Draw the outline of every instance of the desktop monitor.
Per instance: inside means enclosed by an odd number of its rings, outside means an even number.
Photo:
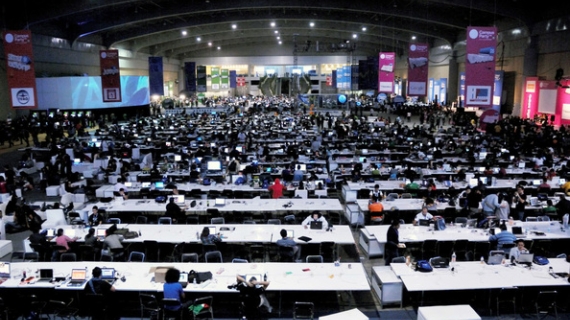
[[[207,170],[212,171],[221,171],[222,169],[222,165],[220,161],[208,161],[207,164]]]
[[[164,189],[164,182],[160,181],[158,181],[154,183],[155,189]]]
[[[0,278],[10,278],[11,274],[10,263],[4,262],[0,262]]]

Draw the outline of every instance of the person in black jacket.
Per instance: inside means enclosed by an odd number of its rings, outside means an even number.
[[[399,234],[398,230],[400,226],[400,223],[398,219],[394,219],[391,224],[387,232],[387,242],[385,246],[385,265],[390,265],[392,259],[399,256],[398,249],[405,246],[399,242]]]

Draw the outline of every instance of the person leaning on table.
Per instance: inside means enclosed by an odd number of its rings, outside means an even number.
[[[529,249],[528,251],[525,247],[524,241],[520,239],[516,241],[516,246],[512,248],[511,249],[509,255],[511,261],[518,261],[519,258],[522,253],[529,253]]]
[[[316,211],[315,211],[305,219],[302,223],[305,229],[309,228],[311,223],[312,222],[322,221],[322,229],[328,229],[328,223],[325,217],[320,213]]]
[[[387,241],[385,247],[385,265],[390,265],[392,259],[399,256],[398,248],[405,248],[405,245],[399,242],[399,234],[398,230],[400,226],[399,219],[394,219],[388,229],[387,234]]]
[[[501,233],[500,231],[498,234],[492,235],[489,237],[489,241],[492,242],[497,242],[497,248],[498,250],[502,250],[503,245],[508,244],[513,244],[517,239],[515,235],[507,230],[507,227],[505,223],[502,223],[500,226]]]

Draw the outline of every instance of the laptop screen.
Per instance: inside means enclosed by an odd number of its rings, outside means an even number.
[[[322,229],[322,225],[323,225],[322,221],[311,221],[310,224],[310,229]]]
[[[210,234],[216,234],[216,227],[214,226],[209,226],[208,229],[209,227]]]
[[[96,232],[97,237],[105,237],[106,235],[106,229],[104,228],[98,228]]]
[[[520,253],[519,257],[517,261],[519,263],[531,263],[533,262],[534,254],[532,253]]]
[[[74,280],[82,280],[86,279],[86,270],[84,269],[73,269],[71,275],[71,279]]]
[[[294,230],[290,229],[285,230],[287,231],[287,237],[293,238],[295,237],[294,234]]]
[[[176,200],[174,200],[176,204],[184,204],[185,202],[185,196],[183,195],[173,195],[172,197]]]
[[[53,277],[53,269],[40,269],[40,278],[43,279],[52,279]]]
[[[225,205],[225,199],[221,198],[216,198],[215,201],[215,205],[221,206],[219,205]]]
[[[518,226],[513,226],[512,229],[512,233],[515,235],[521,235],[523,234],[522,229],[522,227]]]
[[[71,238],[75,237],[75,230],[73,229],[64,229],[64,235],[65,235]]]
[[[0,265],[0,278],[9,278],[11,275],[10,263],[1,262]]]
[[[47,237],[54,237],[55,235],[55,229],[51,228],[49,229],[47,229],[46,236]]]
[[[164,182],[160,181],[156,182],[155,183],[155,188],[158,189],[164,189]]]
[[[101,278],[104,279],[114,279],[115,277],[115,269],[113,268],[101,268]]]
[[[149,188],[151,184],[150,182],[142,182],[142,183],[141,187],[144,188]]]

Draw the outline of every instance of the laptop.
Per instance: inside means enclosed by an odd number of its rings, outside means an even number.
[[[518,238],[524,238],[525,236],[525,234],[523,232],[522,227],[518,226],[513,226],[512,229],[512,233]]]
[[[254,276],[257,281],[263,281],[263,276],[262,278],[261,274],[246,274],[244,278],[248,281],[252,279]]]
[[[76,236],[75,229],[64,229],[64,235],[69,236],[67,237],[74,238]]]
[[[225,205],[225,199],[221,198],[216,198],[215,201],[214,205],[217,207],[220,207]]]
[[[500,265],[505,257],[505,255],[503,254],[493,254],[489,255],[487,262],[488,265]]]
[[[10,263],[2,262],[0,262],[0,279],[9,279],[11,276],[11,270]]]
[[[87,270],[85,269],[72,269],[71,276],[71,278],[67,285],[67,286],[72,287],[79,287],[84,285],[86,281],[87,274]]]
[[[419,222],[419,226],[429,226],[430,222],[430,220],[424,219],[420,219]]]
[[[101,268],[101,280],[105,281],[111,284],[113,284],[115,281],[115,269],[113,268]]]
[[[287,233],[287,237],[294,239],[295,235],[294,237],[294,230],[290,229],[286,229]]]
[[[518,260],[516,262],[520,264],[530,264],[532,263],[534,258],[534,254],[532,253],[521,253],[519,256]]]
[[[181,287],[186,288],[188,284],[188,273],[184,272],[181,272],[179,277],[179,281],[178,282],[183,286]]]
[[[39,272],[40,273],[39,278],[37,281],[38,282],[49,282],[53,280],[53,269],[40,269]]]
[[[104,228],[97,228],[96,235],[99,240],[103,240],[105,238],[106,234],[106,229]]]
[[[313,230],[321,230],[323,226],[323,222],[321,221],[311,221],[310,224],[310,229]]]
[[[170,197],[174,198],[174,202],[179,205],[185,205],[185,196],[183,195],[173,195]]]
[[[208,226],[210,233],[210,234],[215,235],[216,233],[216,226]]]

